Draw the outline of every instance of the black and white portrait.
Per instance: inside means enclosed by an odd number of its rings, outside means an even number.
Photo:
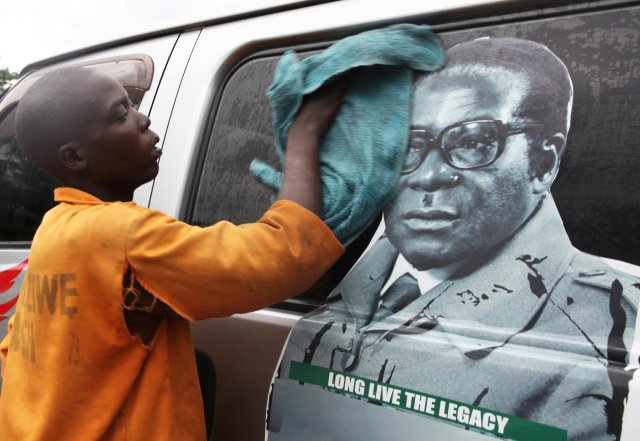
[[[407,152],[397,189],[383,211],[383,223],[364,254],[328,298],[326,304],[304,317],[292,331],[274,383],[270,439],[287,439],[287,430],[301,436],[314,428],[312,423],[287,422],[287,414],[302,403],[295,398],[301,384],[287,385],[292,362],[311,365],[386,384],[501,413],[565,431],[567,440],[621,440],[623,416],[638,355],[632,355],[640,284],[631,265],[625,268],[573,245],[551,190],[569,149],[581,147],[568,141],[573,136],[572,115],[576,102],[570,69],[556,53],[533,39],[507,35],[475,36],[448,46],[448,66],[435,73],[415,75],[413,91],[413,107]],[[345,411],[341,409],[322,422],[326,436],[316,439],[385,439],[375,428],[357,438],[344,427]],[[305,411],[312,414],[322,400],[321,392],[308,392],[318,399]],[[477,439],[473,433],[461,431],[458,439]],[[409,430],[394,439],[414,439]],[[358,407],[367,400],[349,397]]]

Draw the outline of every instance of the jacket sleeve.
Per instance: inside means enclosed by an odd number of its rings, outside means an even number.
[[[344,251],[343,247],[320,218],[292,201],[276,201],[257,223],[236,226],[228,222],[221,222],[206,228],[190,226],[157,211],[147,210],[131,227],[126,254],[127,262],[143,285],[176,312],[189,320],[223,316],[259,309],[301,293],[313,285],[331,266]]]

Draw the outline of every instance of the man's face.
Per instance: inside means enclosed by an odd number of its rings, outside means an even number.
[[[91,180],[98,186],[117,192],[132,193],[139,186],[155,178],[159,170],[158,161],[162,151],[155,147],[159,140],[158,135],[149,129],[150,121],[146,116],[132,107],[126,91],[118,81],[105,75],[97,74],[92,76],[91,91],[82,91],[81,86],[73,93],[88,93],[91,99],[84,103],[88,115],[80,142],[83,144],[88,161],[88,172]]]
[[[425,158],[413,171],[402,175],[396,193],[385,210],[386,232],[392,244],[419,270],[445,266],[488,250],[511,235],[521,226],[536,207],[539,196],[534,193],[528,159],[528,144],[524,132],[507,136],[502,153],[495,161],[482,167],[470,169],[458,169],[449,164],[439,147],[427,148]],[[412,122],[412,129],[423,129],[434,139],[446,128],[459,123],[476,120],[499,120],[508,124],[533,122],[517,116],[519,105],[526,92],[526,79],[506,72],[489,72],[482,77],[448,73],[444,71],[429,76],[415,89]]]

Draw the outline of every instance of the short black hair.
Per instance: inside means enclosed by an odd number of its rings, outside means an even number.
[[[544,45],[533,41],[515,38],[502,38],[484,37],[454,46],[447,51],[449,59],[447,70],[456,67],[479,75],[483,69],[501,68],[524,76],[528,81],[529,90],[520,107],[523,114],[545,125],[547,134],[561,132],[566,135],[569,129],[571,109],[573,98],[573,85],[568,71],[563,61]]]
[[[517,111],[522,117],[543,124],[542,130],[527,132],[530,148],[528,153],[531,176],[539,176],[547,171],[549,158],[548,153],[539,148],[543,140],[557,133],[568,135],[573,97],[573,85],[568,71],[561,59],[545,46],[534,41],[508,37],[502,38],[484,37],[455,45],[447,50],[448,62],[441,74],[466,75],[472,79],[476,77],[486,77],[493,72],[501,71],[524,78],[527,88]],[[417,73],[416,85],[427,78],[430,74]],[[562,157],[565,147],[565,143],[558,146],[558,155]]]
[[[70,67],[55,70],[44,75],[35,82],[24,94],[19,100],[16,111],[15,130],[17,141],[27,157],[47,174],[59,180],[56,157],[58,148],[65,143],[70,142],[82,127],[78,127],[86,116],[81,114],[84,110],[78,107],[75,99],[70,96],[69,91],[73,88],[77,88],[86,83],[96,72],[90,69],[77,67]],[[71,123],[75,117],[75,123]]]

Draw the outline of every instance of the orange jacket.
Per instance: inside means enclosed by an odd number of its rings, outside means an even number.
[[[344,251],[325,223],[312,213],[290,201],[277,201],[257,223],[237,226],[224,221],[207,228],[189,226],[162,213],[127,202],[106,203],[78,190],[61,187],[54,194],[60,204],[47,213],[33,240],[27,272],[8,337],[0,345],[5,360],[2,393],[0,397],[0,437],[3,441],[60,440],[68,441],[113,440],[203,440],[205,436],[203,411],[188,321],[209,317],[218,317],[262,308],[308,289]],[[128,267],[144,287],[179,314],[164,317],[149,345],[130,333],[123,317],[123,278]]]

